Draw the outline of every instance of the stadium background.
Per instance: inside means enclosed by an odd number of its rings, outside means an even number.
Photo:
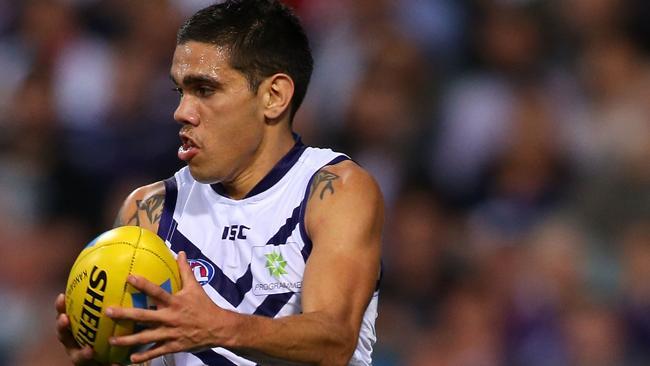
[[[650,364],[650,65],[648,59],[650,15],[644,0],[354,0],[293,0],[311,36],[317,65],[311,89],[294,125],[307,143],[340,148],[376,175],[385,194],[388,209],[384,245],[384,270],[375,365],[458,365],[593,366]],[[54,295],[62,289],[71,262],[87,240],[110,226],[121,201],[133,187],[170,176],[180,165],[175,156],[178,125],[171,120],[176,98],[167,74],[179,22],[208,1],[165,0],[0,0],[0,365],[68,365],[54,335]]]

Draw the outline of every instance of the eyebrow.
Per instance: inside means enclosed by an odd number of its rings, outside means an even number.
[[[215,78],[206,75],[196,74],[191,74],[185,76],[182,81],[182,85],[186,86],[190,86],[198,84],[208,84],[217,87],[223,86],[221,82]],[[179,85],[178,81],[175,78],[171,73],[170,78],[174,84]]]

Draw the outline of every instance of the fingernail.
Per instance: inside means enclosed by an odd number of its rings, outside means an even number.
[[[109,343],[112,345],[116,344],[115,343],[115,337],[110,337],[109,339]]]
[[[127,280],[131,283],[135,283],[137,281],[135,276],[131,275],[128,275]]]
[[[105,314],[110,317],[111,316],[115,313],[114,312],[112,308],[107,308],[106,307]]]

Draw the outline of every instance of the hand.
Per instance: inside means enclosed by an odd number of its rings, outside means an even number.
[[[92,359],[94,352],[90,346],[80,347],[74,339],[70,329],[70,321],[65,311],[65,295],[61,293],[56,297],[55,306],[57,313],[56,326],[58,339],[63,344],[70,359],[74,365],[81,366],[91,366],[100,365]]]
[[[154,310],[135,308],[122,308],[110,307],[106,309],[106,315],[116,320],[125,319],[148,325],[149,328],[134,334],[110,338],[110,344],[120,346],[129,346],[155,343],[153,347],[143,352],[133,354],[130,361],[137,364],[162,355],[171,353],[209,348],[222,344],[221,333],[217,328],[222,326],[226,323],[225,318],[234,314],[220,308],[214,304],[197,281],[188,263],[184,252],[179,252],[177,259],[183,288],[175,294],[169,294],[157,285],[139,276],[131,275],[127,280],[131,285],[153,299],[158,308]]]

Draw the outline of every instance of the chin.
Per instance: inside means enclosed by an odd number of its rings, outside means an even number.
[[[208,174],[205,172],[200,170],[195,167],[192,167],[192,165],[188,165],[191,174],[194,179],[198,182],[204,184],[212,184],[220,182],[223,179],[220,179],[212,174]]]

